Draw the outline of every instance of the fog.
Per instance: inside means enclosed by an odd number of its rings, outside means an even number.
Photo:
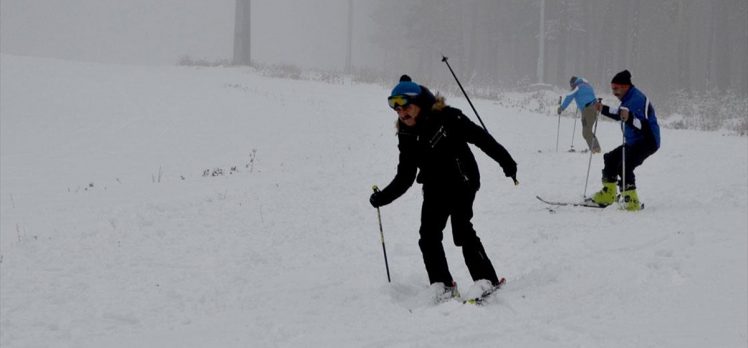
[[[211,61],[231,59],[233,53],[235,0],[71,0],[63,1],[41,0],[1,0],[0,5],[0,49],[2,53],[110,63],[141,64],[175,64],[184,56]],[[287,64],[327,70],[341,69],[345,61],[348,0],[285,1],[255,0],[251,2],[252,11],[251,26],[253,61],[266,64]],[[357,28],[356,45],[361,53],[371,57],[373,53],[359,44],[371,36],[362,28]],[[360,11],[355,14],[357,24],[371,24],[367,14]]]
[[[40,0],[1,0],[0,5],[0,25],[1,34],[0,49],[4,53],[88,61],[137,64],[175,64],[180,55],[186,54],[214,59],[230,55],[233,30],[233,0],[197,1],[165,0],[154,1],[146,0],[78,0],[62,1]]]
[[[572,75],[584,76],[597,86],[606,84],[616,71],[631,69],[635,83],[648,85],[655,95],[663,96],[675,92],[729,91],[745,96],[748,89],[748,0],[665,0],[653,2],[638,0],[538,0],[394,1],[328,0],[304,1],[238,0],[251,5],[249,21],[236,23],[237,0],[67,0],[1,0],[0,5],[0,51],[7,54],[39,56],[75,60],[132,64],[176,64],[183,57],[218,62],[234,62],[235,25],[248,25],[251,64],[270,65],[280,64],[338,72],[345,72],[348,52],[348,27],[352,28],[350,63],[354,73],[392,79],[405,71],[428,83],[447,83],[441,54],[448,55],[454,67],[471,86],[499,89],[527,86],[539,82],[563,87]],[[349,8],[353,8],[349,26]],[[544,19],[541,35],[541,12]]]

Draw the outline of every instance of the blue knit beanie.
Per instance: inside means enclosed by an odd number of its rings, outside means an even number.
[[[390,96],[406,96],[413,101],[411,102],[422,108],[431,109],[435,103],[436,99],[429,89],[412,81],[408,75],[401,75],[399,82],[393,89]]]
[[[401,95],[411,97],[416,97],[421,94],[421,87],[416,83],[412,82],[411,78],[407,75],[402,75],[399,82],[393,89],[390,96],[396,96]]]

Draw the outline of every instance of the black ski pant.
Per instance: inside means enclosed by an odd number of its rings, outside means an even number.
[[[602,171],[603,181],[608,182],[614,182],[618,181],[618,185],[621,191],[635,188],[635,180],[634,169],[643,163],[646,158],[653,154],[657,150],[656,146],[648,146],[645,144],[636,144],[634,145],[626,145],[625,156],[625,182],[626,188],[623,187],[622,179],[623,171],[623,145],[618,147],[604,155],[604,167]],[[620,176],[621,181],[617,180]]]
[[[476,194],[476,190],[462,185],[431,187],[424,185],[423,195],[424,199],[422,208],[419,244],[431,285],[440,281],[451,286],[453,279],[449,271],[442,243],[444,229],[448,218],[451,218],[452,233],[455,245],[462,247],[462,252],[467,266],[473,280],[488,279],[494,284],[498,283],[498,278],[490,260],[486,254],[481,242],[472,226],[471,219],[473,215],[472,205]]]

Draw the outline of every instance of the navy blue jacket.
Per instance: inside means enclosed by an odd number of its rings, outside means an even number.
[[[624,127],[624,135],[627,145],[643,145],[653,150],[659,149],[660,145],[660,131],[656,116],[655,109],[646,96],[638,89],[632,85],[628,92],[624,96],[619,107],[615,107],[603,106],[601,114],[620,121],[620,108],[625,107],[629,109],[629,117]]]

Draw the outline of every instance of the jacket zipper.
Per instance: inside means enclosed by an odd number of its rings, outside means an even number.
[[[467,183],[469,182],[469,178],[468,177],[465,173],[462,168],[461,162],[458,157],[457,159],[456,157],[456,162],[458,171],[462,177],[465,183]]]

